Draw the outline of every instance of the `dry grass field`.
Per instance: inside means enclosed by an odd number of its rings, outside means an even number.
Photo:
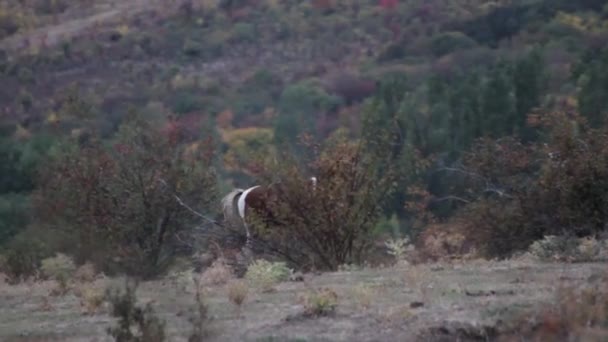
[[[201,285],[210,318],[206,325],[210,341],[491,341],[508,332],[523,326],[512,327],[524,317],[532,324],[536,314],[554,305],[563,289],[589,286],[602,277],[606,269],[606,263],[543,263],[522,260],[501,262],[477,261],[415,265],[345,271],[315,275],[309,274],[300,279],[280,283],[265,291],[250,287],[235,287],[233,281],[215,273],[218,278]],[[109,312],[109,304],[105,303],[95,310],[86,311],[90,301],[106,287],[123,285],[120,279],[99,278],[93,282],[70,285],[68,292],[62,295],[56,293],[57,285],[50,281],[16,285],[3,284],[0,294],[0,341],[112,341],[105,329],[115,323]],[[195,306],[195,285],[184,273],[160,280],[141,283],[137,290],[138,303],[151,302],[158,316],[166,322],[167,340],[185,342],[193,329],[189,317]],[[324,315],[306,315],[306,295],[323,289],[336,295],[335,311]],[[239,308],[234,302],[235,291],[244,300]]]

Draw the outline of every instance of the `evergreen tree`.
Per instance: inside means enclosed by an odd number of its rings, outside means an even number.
[[[579,84],[578,100],[580,112],[584,115],[593,127],[601,126],[606,121],[605,118],[608,113],[608,48],[604,48],[600,50],[588,50],[573,70],[573,75],[577,80]]]

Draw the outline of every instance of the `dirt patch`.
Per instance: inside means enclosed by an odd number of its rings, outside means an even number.
[[[595,263],[579,264],[556,264],[511,261],[507,262],[471,262],[460,264],[424,265],[332,273],[317,275],[306,275],[303,282],[288,282],[280,284],[272,292],[259,292],[252,289],[239,311],[229,300],[224,286],[209,287],[204,291],[212,319],[212,341],[455,341],[490,341],[503,331],[505,324],[525,311],[542,307],[552,301],[560,286],[581,285],[605,271],[606,264]],[[33,286],[3,286],[0,296],[0,340],[23,341],[27,340],[98,341],[111,341],[104,330],[114,322],[104,311],[94,315],[85,315],[73,293],[62,297],[49,297],[48,290],[50,285],[37,284]],[[171,341],[185,341],[191,329],[187,313],[194,306],[193,289],[185,284],[183,279],[165,279],[141,284],[137,294],[141,302],[153,301],[156,311],[167,323],[168,334]],[[329,287],[338,295],[337,309],[332,315],[313,318],[302,315],[301,295],[308,291]]]

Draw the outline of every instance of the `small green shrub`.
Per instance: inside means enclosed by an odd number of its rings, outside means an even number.
[[[61,253],[57,253],[56,256],[44,259],[41,263],[41,270],[44,276],[56,280],[67,279],[73,275],[76,270],[76,267],[72,258],[66,255]]]
[[[394,256],[397,262],[401,262],[405,261],[408,254],[413,251],[414,247],[410,242],[408,237],[400,239],[392,239],[385,241],[385,245],[390,255]]]
[[[43,259],[51,255],[49,248],[41,239],[26,234],[28,230],[16,236],[9,244],[7,244],[4,254],[5,260],[4,270],[10,283],[16,283],[24,280],[30,277],[37,277],[39,272],[40,264]]]
[[[266,260],[260,259],[253,262],[248,268],[245,277],[249,283],[256,287],[259,287],[265,290],[269,290],[273,286],[278,283],[287,280],[293,271],[288,268],[284,262],[270,262]]]
[[[57,293],[64,294],[68,291],[68,283],[77,269],[72,258],[64,254],[59,253],[54,257],[47,258],[41,261],[41,269],[43,276],[57,281],[59,288],[57,289]]]
[[[303,303],[306,315],[317,317],[320,316],[327,316],[334,313],[336,308],[338,304],[338,297],[336,293],[332,290],[328,288],[325,288],[318,291],[313,291],[306,294],[303,299]]]

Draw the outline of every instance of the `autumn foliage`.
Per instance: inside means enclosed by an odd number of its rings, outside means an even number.
[[[305,139],[303,143],[310,157],[309,162],[303,162],[287,155],[283,156],[276,162],[267,162],[257,170],[257,177],[263,185],[278,181],[276,198],[268,204],[274,215],[272,222],[259,219],[254,221],[255,231],[261,242],[269,252],[278,254],[300,267],[311,267],[334,270],[341,264],[362,262],[372,243],[373,229],[381,215],[388,196],[395,190],[395,180],[400,176],[396,164],[383,168],[377,167],[390,158],[390,154],[380,155],[371,153],[364,140],[350,140],[339,132],[321,145]],[[312,175],[318,178],[317,185],[313,188],[309,180]]]
[[[194,215],[177,201],[176,196],[199,209],[206,209],[215,202],[215,174],[211,165],[212,147],[207,144],[199,144],[187,151],[175,139],[175,131],[167,132],[153,127],[136,114],[123,124],[114,139],[106,145],[94,141],[86,145],[67,148],[56,158],[50,162],[43,174],[42,185],[36,196],[36,204],[42,223],[52,229],[69,233],[73,240],[67,249],[80,261],[91,260],[103,271],[121,271],[144,276],[151,276],[162,272],[174,253],[175,233],[194,227]]]
[[[588,127],[584,119],[573,113],[558,111],[543,116],[541,120],[545,135],[544,142],[524,144],[512,137],[495,140],[481,140],[466,157],[462,171],[468,175],[470,187],[466,192],[475,196],[462,199],[468,203],[460,214],[470,222],[469,234],[485,254],[491,256],[508,256],[514,251],[526,249],[533,241],[541,239],[546,235],[595,236],[605,231],[608,215],[608,127],[593,129]]]

